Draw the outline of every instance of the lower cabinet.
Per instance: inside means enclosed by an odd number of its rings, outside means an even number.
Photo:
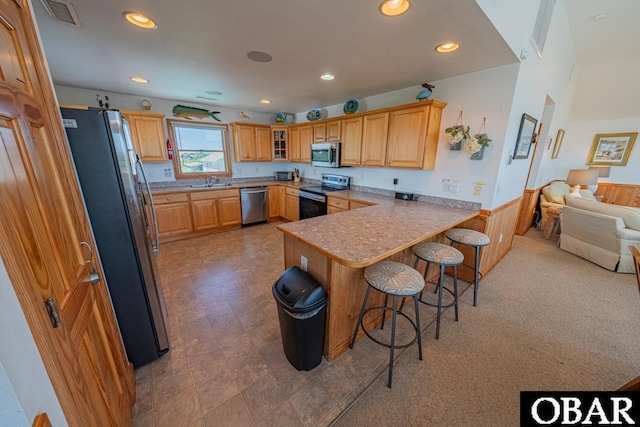
[[[349,210],[350,201],[343,199],[332,197],[328,197],[327,208],[328,214],[333,214]]]
[[[241,224],[241,212],[240,197],[239,196],[235,197],[230,197],[220,198],[218,201],[218,206],[219,222],[220,226],[226,226],[237,225]]]
[[[285,215],[283,216],[289,221],[299,221],[299,199],[298,190],[296,189],[287,188],[286,191]]]
[[[207,230],[216,228],[219,226],[217,202],[214,198],[210,200],[197,200],[191,202],[191,212],[193,216],[194,230],[199,231]]]
[[[190,211],[188,202],[177,202],[179,203],[156,204],[155,208],[157,221],[158,233],[159,237],[164,237],[185,234],[192,231],[192,227]]]
[[[280,208],[285,205],[285,188],[281,186],[270,186],[268,191],[269,199],[269,218],[274,218],[279,217],[284,215],[284,209]]]

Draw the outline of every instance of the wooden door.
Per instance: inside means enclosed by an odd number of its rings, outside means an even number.
[[[168,157],[162,120],[165,116],[154,114],[132,114],[129,112],[123,112],[129,123],[135,150],[140,155],[142,162],[164,162],[168,161]]]
[[[360,165],[361,157],[362,135],[362,131],[363,117],[351,118],[353,119],[342,120],[342,134],[341,138],[342,144],[342,157],[341,161],[343,166],[355,166]]]
[[[218,199],[218,209],[219,225],[224,226],[237,225],[241,223],[241,211],[240,198],[236,196],[234,197],[227,197]]]
[[[290,127],[289,130],[289,149],[290,151],[289,160],[293,162],[300,162],[301,151],[300,150],[300,127]]]
[[[300,127],[300,162],[305,163],[311,163],[311,145],[313,141],[313,125],[305,125]]]
[[[361,164],[368,166],[385,166],[385,159],[387,143],[389,120],[389,112],[375,114],[365,115],[363,125],[362,147],[361,156]]]
[[[125,426],[130,424],[135,391],[133,371],[127,360],[104,281],[99,280],[93,285],[89,279],[92,270],[103,276],[69,153],[52,89],[27,2],[0,0],[0,219],[0,253],[67,421],[71,426]],[[59,324],[51,319],[44,304],[48,299],[59,313]]]
[[[193,219],[194,230],[199,231],[217,228],[219,223],[218,219],[217,204],[215,199],[210,199],[208,200],[199,200],[191,201],[191,208]]]
[[[261,161],[271,161],[272,157],[272,153],[271,132],[269,127],[255,127],[256,158],[256,160]]]
[[[389,133],[387,145],[387,152],[386,165],[393,167],[422,168],[426,133],[426,112],[424,107],[415,107],[407,109],[390,112],[389,125]]]
[[[341,120],[337,120],[326,123],[326,141],[340,141],[341,133]]]

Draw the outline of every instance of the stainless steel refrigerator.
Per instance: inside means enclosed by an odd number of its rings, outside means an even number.
[[[156,359],[169,350],[166,310],[157,268],[158,239],[152,197],[142,164],[134,151],[127,122],[118,111],[93,108],[85,109],[62,108],[61,111],[72,155],[105,275],[105,280],[109,291],[127,355],[134,367],[139,367]]]

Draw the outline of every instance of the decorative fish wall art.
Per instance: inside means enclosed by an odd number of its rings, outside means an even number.
[[[221,122],[221,120],[215,115],[221,113],[218,111],[209,111],[205,109],[200,108],[181,105],[174,106],[172,111],[174,116],[184,118],[190,120],[194,117],[200,119],[210,117],[216,121]]]

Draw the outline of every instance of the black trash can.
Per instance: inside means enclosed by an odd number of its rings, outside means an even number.
[[[307,371],[313,369],[321,363],[323,349],[327,302],[326,295],[323,288],[310,274],[296,266],[286,270],[274,284],[272,290],[278,309],[278,314],[284,351],[287,358],[296,369]]]

